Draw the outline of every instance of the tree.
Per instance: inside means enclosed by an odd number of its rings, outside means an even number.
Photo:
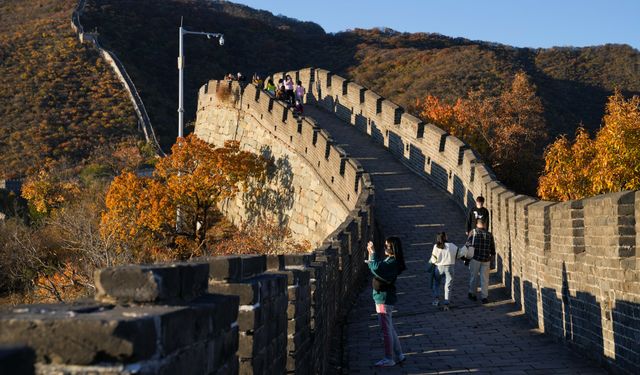
[[[636,96],[626,101],[620,92],[616,91],[609,99],[603,121],[604,125],[597,133],[595,139],[591,139],[585,129],[578,129],[575,141],[572,146],[566,136],[561,137],[548,147],[545,153],[545,172],[539,181],[538,194],[543,199],[564,201],[583,198],[588,196],[624,190],[634,190],[640,188],[640,97]]]
[[[510,87],[495,97],[487,95],[483,89],[470,91],[465,98],[459,98],[454,105],[449,105],[432,96],[427,96],[423,103],[417,102],[421,117],[440,126],[449,133],[460,138],[478,152],[491,166],[501,180],[514,189],[532,193],[541,163],[541,146],[547,136],[541,100],[537,97],[535,87],[523,72],[519,72],[514,77]]]
[[[172,248],[177,251],[176,255],[181,258],[192,256],[201,252],[201,247],[205,245],[205,233],[212,224],[212,216],[216,209],[216,205],[224,199],[234,197],[252,179],[264,180],[268,161],[253,153],[240,150],[238,141],[226,141],[223,147],[216,148],[191,134],[175,144],[170,155],[159,161],[151,178],[139,177],[132,173],[126,172],[114,179],[107,193],[106,201],[107,211],[103,214],[101,225],[103,236],[111,235],[115,237],[123,250],[131,251],[142,258],[155,248]],[[179,223],[176,214],[179,209]]]
[[[51,213],[51,211],[59,207],[79,192],[79,187],[76,182],[63,178],[60,174],[43,169],[38,172],[38,174],[27,179],[22,189],[22,195],[32,206],[38,214],[46,215]]]
[[[596,154],[596,148],[587,131],[581,127],[576,132],[576,139],[573,146],[566,136],[561,136],[545,150],[545,164],[544,175],[539,178],[538,194],[541,199],[563,201],[582,198],[592,193],[592,184],[593,172],[591,164]]]
[[[594,161],[594,168],[600,172],[594,175],[593,184],[593,194],[625,190],[634,190],[640,188],[640,96],[633,96],[630,100],[625,100],[621,93],[616,90],[607,103],[604,119],[604,125],[598,132],[595,142],[595,147],[598,152]]]

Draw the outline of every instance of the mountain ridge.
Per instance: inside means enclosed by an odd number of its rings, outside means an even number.
[[[210,79],[241,71],[250,77],[254,71],[263,74],[312,66],[326,68],[373,90],[411,111],[416,100],[430,94],[451,102],[482,86],[488,94],[496,94],[509,84],[514,74],[521,70],[531,77],[543,102],[551,142],[559,133],[572,135],[581,123],[592,132],[599,128],[607,97],[618,87],[625,95],[640,94],[640,51],[627,45],[613,44],[591,47],[524,48],[433,33],[406,33],[387,28],[350,30],[327,34],[319,25],[230,2],[190,0],[88,0],[81,22],[87,30],[96,30],[102,45],[118,54],[139,91],[162,143],[166,147],[173,143],[177,132],[177,30],[182,15],[188,29],[225,32],[226,45],[221,47],[204,38],[186,36],[185,110],[187,124],[194,120],[198,88]],[[94,124],[89,126],[73,121],[65,123],[55,115],[53,129],[65,129],[71,125],[75,132],[62,131],[54,133],[44,149],[26,158],[16,145],[34,148],[25,138],[25,129],[35,137],[49,126],[28,112],[17,111],[19,98],[26,103],[47,95],[22,84],[32,77],[61,75],[50,70],[61,62],[36,63],[30,66],[26,79],[11,80],[13,86],[23,88],[17,96],[7,87],[0,108],[5,120],[5,138],[0,140],[1,152],[22,170],[29,165],[17,163],[23,159],[34,165],[45,157],[59,157],[68,152],[79,160],[87,157],[93,148],[89,139],[111,140],[123,131],[129,135],[135,133],[130,124],[135,124],[135,116],[128,99],[113,76],[92,52],[83,52],[74,64],[97,65],[93,70],[103,78],[76,77],[70,80],[91,82],[89,86],[107,80],[109,98],[100,99],[106,108],[93,108],[82,96],[74,95],[61,101],[37,100],[37,110],[55,114],[68,106],[75,109],[79,117]],[[7,69],[7,63],[15,51],[31,48],[5,42],[14,24],[36,19],[41,24],[55,20],[58,29],[70,38],[70,13],[75,0],[40,0],[30,8],[18,0],[9,0],[2,5],[0,32],[4,37],[6,48],[0,48],[2,75],[15,74],[16,64]],[[89,138],[79,139],[77,131],[93,129]],[[51,49],[38,40],[33,48]],[[59,85],[48,89],[60,98]],[[69,69],[63,76],[76,73]]]

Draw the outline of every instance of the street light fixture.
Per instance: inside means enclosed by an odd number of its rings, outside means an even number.
[[[183,101],[184,97],[183,82],[184,61],[183,42],[183,36],[191,34],[198,35],[204,35],[209,39],[214,38],[218,38],[220,46],[224,46],[224,37],[222,33],[199,32],[189,31],[182,27],[182,21],[179,30],[179,54],[178,58],[179,80],[179,98],[178,113],[179,117],[178,130],[178,137],[183,137],[183,120],[184,114]]]
[[[178,137],[181,138],[184,136],[183,125],[184,110],[183,105],[184,94],[183,83],[184,59],[183,42],[183,36],[191,34],[198,35],[204,35],[209,39],[214,38],[218,38],[220,46],[224,46],[224,38],[223,34],[219,33],[200,32],[188,31],[182,27],[182,20],[179,29],[179,54],[178,58],[179,80],[179,93],[178,116],[179,116],[178,123]],[[182,223],[182,217],[180,208],[178,206],[176,214],[176,231],[179,231]],[[178,172],[178,176],[180,176],[180,172]]]

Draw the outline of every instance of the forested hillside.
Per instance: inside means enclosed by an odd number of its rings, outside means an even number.
[[[76,2],[72,0],[40,0],[34,1],[4,0],[0,5],[0,178],[15,177],[30,173],[40,168],[47,159],[74,165],[90,157],[96,147],[136,135],[137,122],[133,108],[120,84],[96,51],[79,43],[70,26],[71,13]]]
[[[155,125],[159,126],[166,142],[175,136],[177,89],[176,57],[177,53],[177,28],[183,15],[185,26],[191,29],[225,33],[226,44],[222,48],[208,39],[186,36],[187,75],[186,88],[187,120],[195,117],[196,89],[209,79],[219,77],[226,73],[240,71],[250,75],[254,72],[271,72],[310,66],[323,67],[346,75],[411,109],[417,99],[429,94],[453,101],[470,90],[483,85],[489,94],[496,94],[506,87],[517,71],[524,70],[537,87],[543,103],[551,140],[559,133],[572,133],[580,122],[592,130],[599,127],[607,97],[616,86],[626,94],[640,93],[640,52],[625,45],[611,45],[583,48],[527,49],[426,33],[409,34],[386,30],[356,30],[328,35],[317,25],[271,14],[228,2],[214,2],[194,0],[157,0],[141,2],[132,0],[90,0],[84,22],[100,32],[102,41],[115,50],[125,62],[142,93]]]
[[[451,102],[482,86],[488,95],[497,95],[509,86],[515,73],[522,70],[530,77],[542,101],[550,142],[560,133],[573,134],[580,122],[592,132],[600,126],[606,100],[616,86],[625,95],[640,93],[640,53],[627,45],[614,45],[580,48],[527,49],[426,33],[399,33],[389,29],[355,30],[327,35],[320,26],[232,3],[200,0],[88,0],[82,20],[86,30],[97,30],[101,43],[118,54],[138,88],[165,149],[175,139],[177,116],[177,29],[183,16],[186,28],[225,33],[226,44],[221,48],[215,41],[196,36],[185,36],[186,70],[186,122],[194,120],[197,88],[210,79],[240,71],[247,75],[315,66],[329,69],[354,79],[413,111],[417,99],[432,95]],[[0,112],[4,129],[0,138],[4,174],[15,174],[48,157],[80,160],[87,157],[96,145],[134,132],[135,117],[127,98],[108,68],[93,50],[78,43],[69,26],[70,12],[75,4],[73,0],[40,0],[35,3],[9,0],[1,4],[0,47]]]

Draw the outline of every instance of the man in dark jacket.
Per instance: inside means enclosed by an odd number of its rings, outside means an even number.
[[[477,300],[476,294],[479,280],[480,281],[482,304],[488,303],[488,290],[490,263],[491,258],[495,255],[495,243],[492,234],[486,230],[486,223],[484,218],[479,218],[476,222],[476,228],[470,232],[466,246],[474,246],[474,255],[469,264],[470,273],[469,298],[473,300]]]
[[[468,237],[472,229],[476,228],[476,223],[479,218],[483,218],[485,221],[485,227],[488,231],[489,227],[489,212],[484,206],[485,200],[483,196],[478,196],[475,201],[476,203],[476,207],[472,209],[469,213],[467,221],[467,225],[466,234]]]

